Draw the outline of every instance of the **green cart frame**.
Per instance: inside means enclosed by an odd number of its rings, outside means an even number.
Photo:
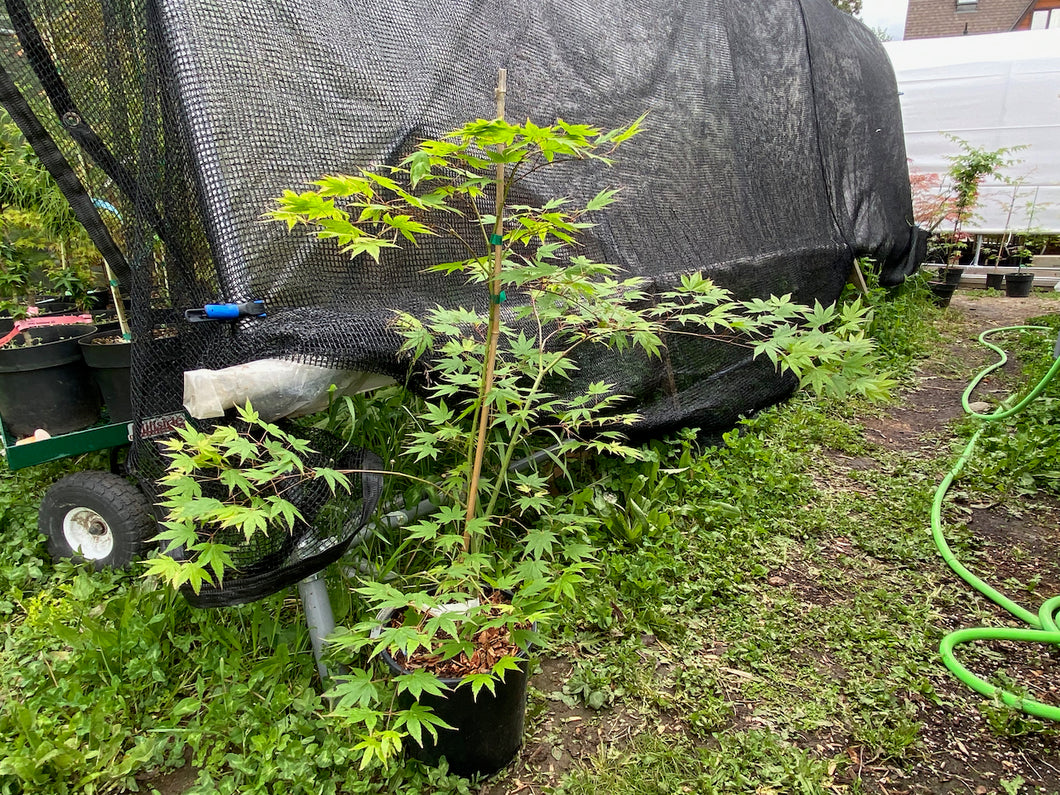
[[[130,422],[113,423],[93,426],[87,429],[29,443],[17,444],[0,421],[0,436],[9,469],[16,470],[90,452],[108,449],[114,450],[131,443],[133,426]]]
[[[126,566],[146,550],[149,540],[157,534],[158,528],[153,506],[143,490],[119,473],[118,451],[132,442],[135,425],[131,422],[102,423],[82,430],[35,441],[18,444],[0,419],[0,438],[9,469],[16,470],[100,450],[110,450],[110,471],[96,470],[75,471],[62,477],[49,488],[38,509],[38,529],[47,539],[49,553],[54,558],[71,558],[89,561],[97,568]]]

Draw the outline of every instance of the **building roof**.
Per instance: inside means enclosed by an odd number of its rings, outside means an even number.
[[[958,9],[956,0],[909,0],[904,38],[909,39],[993,33],[1010,31],[1035,4],[1035,0],[977,0],[973,10]]]

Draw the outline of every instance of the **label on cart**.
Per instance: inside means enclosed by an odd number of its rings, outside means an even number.
[[[140,427],[140,438],[151,438],[171,434],[175,428],[183,427],[187,420],[186,415],[182,412],[178,412],[173,414],[150,418],[143,421]]]

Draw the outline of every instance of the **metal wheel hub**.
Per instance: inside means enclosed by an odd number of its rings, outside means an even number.
[[[90,508],[78,507],[68,511],[63,520],[63,535],[72,550],[88,560],[100,560],[109,556],[113,550],[114,538],[109,526],[103,517]]]

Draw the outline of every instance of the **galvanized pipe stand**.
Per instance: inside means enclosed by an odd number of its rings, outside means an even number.
[[[323,659],[323,654],[327,636],[335,629],[333,612],[327,591],[326,582],[322,571],[298,582],[298,589],[304,610],[317,671],[322,683],[326,684],[330,676]]]

